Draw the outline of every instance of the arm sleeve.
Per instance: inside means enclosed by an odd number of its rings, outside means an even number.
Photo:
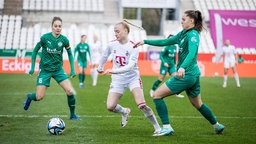
[[[31,70],[34,70],[35,66],[36,58],[36,56],[38,52],[41,47],[41,42],[38,42],[35,47],[32,53],[31,62]]]
[[[67,51],[70,64],[71,71],[70,75],[72,76],[75,75],[74,61],[73,54],[72,56],[71,48],[66,49]]]
[[[179,38],[181,33],[179,33],[176,35],[166,39],[154,40],[144,40],[144,43],[147,44],[155,46],[165,46],[169,45],[178,44],[179,42]]]
[[[104,52],[100,60],[98,68],[98,71],[104,71],[104,66],[108,58],[111,53],[110,46],[108,46]]]
[[[199,39],[198,35],[190,34],[188,37],[188,51],[189,51],[187,56],[186,57],[184,61],[181,65],[180,67],[184,68],[185,70],[191,63],[191,62],[195,57],[198,50],[199,40]]]
[[[132,53],[131,54],[129,61],[130,62],[126,65],[122,67],[114,69],[112,69],[112,73],[115,74],[119,74],[127,72],[131,70],[136,64],[138,60],[138,49],[134,49]]]
[[[162,63],[165,63],[164,57],[163,57],[166,52],[166,47],[164,47],[160,53],[160,59]]]

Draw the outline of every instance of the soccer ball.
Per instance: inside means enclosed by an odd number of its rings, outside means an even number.
[[[48,121],[47,126],[48,130],[50,134],[55,135],[59,135],[63,133],[65,128],[65,124],[63,120],[60,118],[52,118]]]

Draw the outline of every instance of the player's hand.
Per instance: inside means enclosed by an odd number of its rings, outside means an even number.
[[[29,72],[30,75],[33,75],[34,71],[32,68]]]
[[[177,75],[179,79],[184,77],[185,75],[185,69],[183,68],[179,68],[177,74]]]
[[[77,74],[73,71],[71,71],[70,76],[72,78],[74,78],[76,75]]]
[[[136,48],[144,44],[144,41],[139,41],[141,42],[137,42],[133,47],[134,48]]]
[[[112,69],[108,69],[104,71],[103,74],[103,75],[112,74]]]
[[[168,63],[164,63],[164,65],[167,69],[169,67]]]

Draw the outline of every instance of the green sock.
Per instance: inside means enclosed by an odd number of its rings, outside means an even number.
[[[85,78],[85,74],[82,74],[82,82],[84,82]]]
[[[68,96],[67,94],[68,104],[68,105],[70,109],[70,116],[76,115],[75,114],[75,109],[76,99],[74,95],[73,95]]]
[[[82,83],[83,82],[82,78],[83,80],[83,75],[81,74],[79,74],[79,82]]]
[[[32,100],[37,101],[36,97],[36,93],[30,93],[26,96],[28,96],[28,98]]]
[[[152,87],[152,91],[153,89],[155,91],[162,81],[158,80],[156,80],[153,85]]]
[[[204,104],[198,109],[201,114],[212,124],[216,124],[217,122],[217,121],[214,115],[209,107],[205,104]]]
[[[160,118],[163,125],[166,124],[170,124],[170,121],[169,120],[167,107],[163,99],[155,99],[152,101],[154,101],[157,112]]]

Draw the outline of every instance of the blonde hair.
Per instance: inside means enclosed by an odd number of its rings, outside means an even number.
[[[124,29],[128,30],[127,31],[129,35],[130,29],[130,28],[128,24],[124,22],[120,22],[115,25],[121,25],[125,28]]]

